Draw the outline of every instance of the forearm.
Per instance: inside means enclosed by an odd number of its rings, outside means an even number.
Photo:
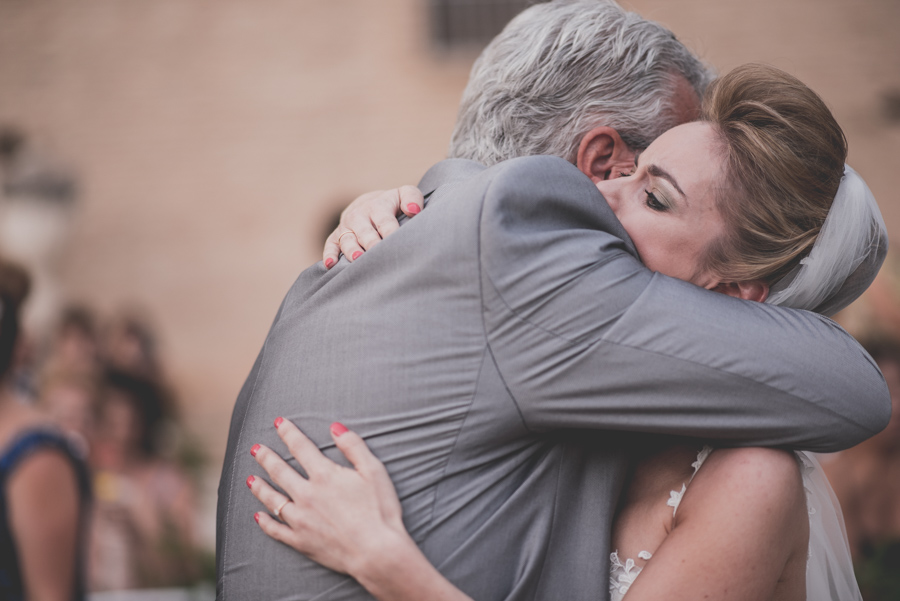
[[[359,567],[352,570],[351,575],[379,601],[420,601],[425,598],[434,601],[473,601],[465,594],[448,581],[429,561],[408,535],[404,532],[395,534],[384,539],[381,548],[376,552],[368,553]]]
[[[526,157],[498,165],[484,199],[480,235],[481,275],[485,328],[497,368],[529,427],[536,431],[565,428],[630,430],[709,438],[731,444],[780,446],[830,452],[851,446],[882,429],[889,418],[890,396],[876,367],[855,341],[832,322],[812,314],[738,300],[651,272],[641,265],[620,224],[590,181],[564,162],[547,157]]]
[[[487,303],[499,309],[488,315],[490,343],[500,372],[530,426],[535,429],[581,428],[601,430],[627,430],[706,438],[728,445],[776,446],[817,451],[835,451],[857,444],[883,427],[889,417],[890,399],[883,379],[857,343],[835,326],[807,314],[757,306],[712,294],[660,276],[642,288],[646,291],[605,330],[583,331],[569,325],[560,336],[559,318],[521,320],[521,312],[502,314],[504,304],[485,286]],[[562,315],[573,316],[575,308]]]

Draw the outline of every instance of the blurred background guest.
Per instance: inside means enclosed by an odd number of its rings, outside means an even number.
[[[51,338],[47,356],[41,369],[46,372],[77,374],[96,378],[101,367],[100,362],[96,318],[92,310],[84,305],[69,305],[62,310],[56,329]]]
[[[10,389],[9,374],[19,335],[19,312],[29,287],[28,276],[22,269],[0,260],[0,598],[12,600],[68,601],[82,599],[84,592],[84,545],[89,499],[88,477],[82,458],[66,437],[55,429],[48,417],[21,403]]]
[[[103,351],[106,364],[118,370],[147,380],[159,382],[163,381],[155,336],[146,316],[140,316],[136,310],[123,311],[114,317],[108,327],[104,338]]]
[[[194,539],[194,488],[186,475],[170,460],[163,456],[161,446],[166,444],[163,427],[170,415],[165,397],[156,382],[112,368],[106,375],[99,411],[97,434],[92,447],[92,466],[95,472],[96,506],[93,521],[90,582],[92,590],[110,590],[183,586],[196,581],[200,567]]]
[[[38,395],[38,407],[43,410],[70,439],[86,458],[89,454],[90,442],[95,433],[98,394],[96,378],[90,374],[61,371],[55,371],[43,376]]]

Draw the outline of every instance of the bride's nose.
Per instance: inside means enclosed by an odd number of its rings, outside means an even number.
[[[597,187],[599,191],[603,196],[614,213],[618,212],[621,203],[624,178],[618,178],[602,181],[597,183]]]

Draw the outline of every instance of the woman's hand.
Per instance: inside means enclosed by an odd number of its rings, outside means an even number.
[[[361,437],[338,423],[332,424],[331,433],[336,445],[356,469],[345,468],[330,460],[291,422],[278,418],[276,428],[280,437],[308,475],[307,480],[269,448],[259,445],[254,446],[251,452],[273,481],[290,496],[282,495],[261,478],[248,477],[247,482],[253,493],[279,521],[265,513],[257,513],[255,517],[264,532],[332,570],[356,576],[386,551],[386,546],[406,541],[414,546],[403,525],[400,503],[385,467],[370,451]]]
[[[344,254],[350,261],[354,261],[366,251],[399,228],[398,215],[402,213],[412,217],[420,212],[424,206],[424,198],[420,190],[413,186],[403,186],[397,189],[370,192],[359,196],[342,212],[339,226],[327,237],[323,255],[324,266],[329,269],[337,263],[340,253]]]
[[[356,469],[345,468],[328,459],[292,422],[277,418],[275,424],[278,434],[310,477],[304,478],[269,448],[255,444],[251,452],[273,481],[290,496],[284,496],[262,479],[251,476],[246,480],[253,493],[281,522],[262,512],[254,516],[264,532],[328,568],[351,575],[376,598],[382,601],[473,601],[443,577],[428,561],[405,530],[398,497],[385,467],[370,451],[362,438],[339,423],[331,424],[331,434],[337,446]]]

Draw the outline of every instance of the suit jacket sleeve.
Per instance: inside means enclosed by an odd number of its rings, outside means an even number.
[[[502,163],[474,178],[474,185],[483,195],[480,238],[481,276],[485,326],[489,349],[527,427],[535,431],[565,428],[638,431],[700,437],[726,444],[776,446],[833,452],[853,445],[883,429],[890,415],[890,397],[880,372],[861,346],[834,322],[811,312],[778,308],[728,297],[647,270],[638,260],[630,241],[595,186],[569,163],[553,157],[530,157]]]

